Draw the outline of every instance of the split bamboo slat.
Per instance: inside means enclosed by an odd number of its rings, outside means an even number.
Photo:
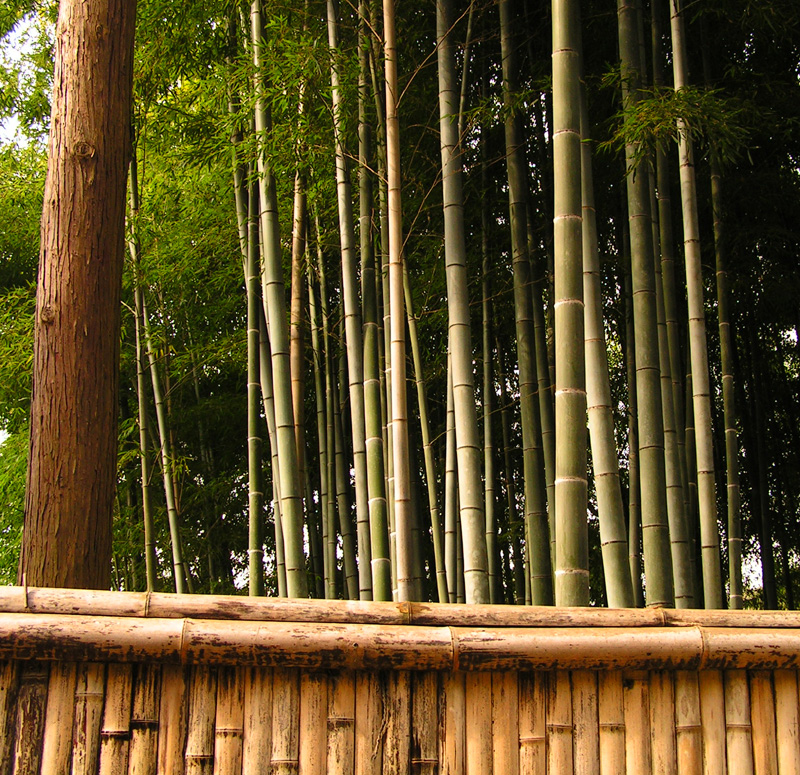
[[[184,756],[186,775],[213,775],[215,731],[217,674],[216,669],[205,666],[198,666],[193,669],[190,690],[186,747]]]
[[[218,676],[215,729],[214,775],[241,775],[242,770],[244,693],[244,677],[242,668],[227,667],[220,669]]]
[[[186,738],[188,701],[187,670],[180,666],[165,664],[162,668],[162,691],[160,701],[157,770],[160,775],[182,775],[184,771],[184,750]]]
[[[726,734],[728,769],[729,775],[754,775],[752,732],[749,691],[747,673],[743,670],[727,670],[724,675]]]
[[[650,675],[650,719],[652,764],[653,772],[662,775],[675,775],[677,770],[675,717],[675,708],[673,675],[668,671],[653,671]]]
[[[325,775],[327,763],[328,745],[330,734],[328,708],[328,682],[324,674],[316,673],[301,674],[300,683],[300,718],[299,722],[300,750],[299,771],[301,775]]]
[[[599,738],[599,729],[597,677],[593,671],[576,670],[572,672],[572,688],[574,736],[574,775],[600,775]]]
[[[438,720],[439,716],[438,699],[438,675],[434,673],[416,673],[411,676],[412,685],[411,724],[411,751],[410,756],[411,772],[417,775],[436,775],[439,771]]]
[[[752,731],[754,743],[754,769],[755,775],[773,775],[778,772],[774,698],[772,682],[772,674],[768,671],[753,671],[750,675],[750,691]]]
[[[492,674],[492,730],[493,772],[508,775],[518,775],[520,762],[519,743],[519,700],[518,675],[513,671]]]
[[[649,677],[646,671],[626,671],[623,675],[623,702],[626,733],[626,764],[628,773],[646,773],[651,772],[651,755],[649,699],[648,689]]]
[[[573,737],[572,694],[570,682],[570,675],[567,671],[559,670],[551,675],[548,684],[547,723],[548,772],[570,775],[574,772],[573,751]]]
[[[129,757],[131,722],[133,674],[133,666],[129,664],[111,663],[108,667],[105,702],[101,738],[99,775],[126,775],[129,771]]]
[[[600,775],[625,775],[625,729],[622,674],[618,672],[601,672],[598,676],[598,708]]]
[[[72,759],[74,718],[77,684],[77,665],[73,663],[54,663],[51,667],[48,686],[44,733],[41,761],[41,771],[46,772],[70,772]]]
[[[248,670],[244,694],[243,775],[259,775],[269,768],[264,764],[271,760],[272,752],[272,702],[273,670],[261,668],[253,668]]]
[[[19,664],[15,662],[2,662],[0,666],[0,772],[5,773],[11,772],[12,766],[12,756],[14,748],[14,738],[13,734],[14,726],[11,713],[16,707],[19,673]]]
[[[45,721],[45,709],[49,669],[48,665],[34,662],[24,666],[21,671],[17,698],[13,763],[13,775],[38,775],[39,771]]]
[[[713,670],[699,672],[699,684],[701,715],[701,732],[703,740],[705,771],[708,775],[727,775],[725,709],[723,679],[721,671]]]
[[[75,726],[73,744],[72,771],[73,775],[91,775],[97,771],[100,745],[100,732],[105,692],[105,679],[106,665],[99,663],[88,663],[79,667],[78,672],[77,689],[75,697]]]
[[[299,768],[299,714],[300,700],[299,691],[300,671],[293,669],[276,669],[273,674],[272,695],[272,750],[271,757],[272,767],[271,772],[275,775],[295,775]]]
[[[800,714],[798,710],[798,696],[797,673],[792,670],[779,670],[774,672],[773,678],[774,682],[778,756],[778,768],[781,775],[800,775]]]
[[[161,672],[160,665],[137,665],[136,685],[133,694],[133,704],[131,712],[129,762],[130,775],[155,775],[158,758],[158,743]]]
[[[466,752],[465,775],[492,775],[493,756],[492,751],[492,675],[488,673],[467,673],[465,684],[466,713],[465,718]]]
[[[357,673],[356,677],[355,698],[355,757],[354,770],[356,775],[379,775],[382,771],[383,749],[383,693],[380,677],[375,673]]]
[[[442,687],[440,703],[441,732],[440,739],[440,756],[442,764],[441,771],[443,775],[466,775],[466,676],[462,673],[445,673],[442,678]]]
[[[330,773],[352,773],[354,768],[355,728],[355,684],[353,672],[348,671],[339,671],[330,675],[329,680],[327,724],[327,768]]]
[[[675,678],[676,736],[678,767],[678,775],[691,775],[702,771],[703,762],[702,731],[700,712],[700,697],[697,673],[689,671],[677,671]]]
[[[519,730],[520,750],[520,775],[545,775],[547,766],[546,751],[546,699],[547,695],[546,674],[539,672],[519,674],[518,683]]]
[[[384,763],[383,770],[386,775],[407,775],[410,771],[411,701],[411,675],[406,671],[394,671],[388,674],[385,709],[386,727],[384,742]]]

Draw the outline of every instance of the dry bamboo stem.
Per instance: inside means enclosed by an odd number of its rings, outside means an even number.
[[[216,700],[217,674],[215,669],[204,666],[197,666],[191,672],[189,691],[189,712],[187,730],[186,750],[184,755],[186,775],[212,775],[214,759],[214,727],[216,712]]]
[[[725,672],[724,680],[727,753],[729,775],[753,775],[754,770],[748,681],[746,671],[742,670],[730,670]]]
[[[411,756],[411,771],[417,775],[434,775],[439,772],[438,710],[438,673],[417,673],[412,676]]]
[[[651,772],[651,756],[649,716],[648,673],[641,671],[626,671],[623,677],[623,700],[626,736],[625,754],[627,773],[646,773]]]
[[[160,727],[158,741],[158,775],[184,775],[184,763],[183,756],[186,737],[186,701],[187,691],[185,670],[182,666],[164,665],[162,669],[162,687],[159,712]]]
[[[101,735],[99,775],[129,775],[129,754],[131,723],[132,683],[133,666],[118,663],[108,665],[106,689],[106,698]],[[59,772],[59,770],[44,770],[48,772]]]
[[[41,773],[68,773],[71,767],[74,717],[77,681],[77,667],[75,663],[55,663],[51,668],[49,677],[41,765]]]
[[[714,671],[699,671],[699,684],[701,711],[701,722],[704,754],[705,770],[706,775],[727,775],[725,711],[724,693],[722,672]]]
[[[440,712],[443,718],[440,741],[441,759],[442,764],[441,769],[442,775],[465,775],[466,769],[465,757],[466,753],[466,697],[465,674],[453,672],[443,674],[441,703],[443,707]]]
[[[570,679],[569,671],[559,670],[550,675],[549,680],[547,710],[547,730],[548,772],[563,775],[570,775],[574,772],[573,749],[573,737],[574,731],[572,715],[572,703]]]
[[[265,768],[265,763],[270,761],[272,752],[272,687],[273,671],[269,669],[254,668],[249,670],[245,684],[244,705],[243,756],[243,775],[261,775]]]
[[[653,772],[662,775],[676,775],[677,767],[675,718],[675,703],[673,679],[673,673],[665,671],[654,671],[650,676],[650,716],[652,763]]]
[[[492,674],[467,673],[465,681],[466,709],[465,722],[466,748],[465,775],[492,775]]]
[[[273,674],[272,697],[272,744],[271,761],[273,775],[294,775],[299,767],[299,707],[300,703],[299,688],[299,671],[281,668],[275,670]]]
[[[798,709],[798,696],[797,673],[793,670],[778,670],[773,673],[775,696],[775,701],[777,736],[777,748],[778,768],[781,775],[800,775],[800,713]]]
[[[0,665],[0,772],[7,773],[11,771],[11,757],[13,746],[14,717],[10,713],[16,709],[16,702],[18,689],[19,667],[18,662],[5,662]]]
[[[598,674],[598,707],[600,775],[625,775],[625,732],[622,675],[618,670],[611,672],[602,672]]]
[[[703,770],[699,688],[697,674],[689,671],[677,671],[675,678],[676,729],[676,739],[679,775],[695,775]]]
[[[598,685],[596,672],[577,670],[572,673],[573,721],[574,727],[574,767],[575,775],[600,775],[598,697]]]
[[[519,731],[520,753],[520,775],[545,775],[547,763],[546,750],[546,716],[547,674],[537,672],[535,673],[520,673],[518,678],[519,690]]]
[[[493,772],[499,775],[518,775],[520,770],[520,748],[519,744],[520,734],[519,701],[518,674],[512,671],[492,674],[492,736]]]
[[[328,682],[326,674],[316,673],[303,673],[300,678],[299,740],[300,750],[299,769],[300,775],[324,775],[326,771],[326,762],[328,743],[327,729],[328,725]]]
[[[754,775],[775,775],[778,771],[775,719],[775,711],[771,673],[766,671],[755,671],[750,674],[750,695],[752,732],[754,744]]]
[[[39,775],[43,732],[44,728],[48,675],[48,667],[40,664],[33,663],[22,667],[20,676],[15,729],[15,740],[13,760],[13,775]]]
[[[221,668],[218,676],[215,726],[214,775],[241,775],[242,769],[244,710],[244,671],[241,667]]]
[[[158,761],[159,703],[161,692],[161,665],[138,665],[133,696],[133,705],[131,715],[129,766],[131,775],[155,775]]]
[[[329,685],[327,716],[327,768],[329,772],[347,775],[354,772],[355,722],[355,681],[353,672],[343,671],[330,674]]]
[[[411,688],[410,673],[403,671],[392,671],[387,678],[387,694],[384,706],[386,712],[385,716],[386,732],[384,740],[384,763],[383,772],[387,775],[406,775],[410,772],[411,700]]]
[[[77,690],[75,696],[75,725],[74,730],[72,771],[73,775],[94,775],[97,769],[99,759],[100,735],[105,688],[105,665],[100,663],[89,663],[78,668]]]
[[[383,707],[378,675],[373,672],[368,673],[360,672],[356,674],[355,739],[355,762],[354,766],[356,775],[380,775],[382,771],[382,733]]]

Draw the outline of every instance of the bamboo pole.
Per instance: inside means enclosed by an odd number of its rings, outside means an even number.
[[[387,775],[406,775],[410,772],[411,702],[411,688],[410,673],[403,671],[393,671],[387,676],[384,751],[384,763],[383,772]]]
[[[466,775],[466,696],[465,675],[461,673],[448,672],[443,675],[441,702],[443,706],[443,719],[441,723],[440,748],[441,769],[442,775]]]
[[[625,775],[625,731],[622,674],[618,671],[602,672],[598,674],[598,707],[600,775]]]
[[[185,668],[177,665],[162,665],[162,685],[159,712],[160,729],[158,738],[157,769],[159,775],[183,775],[184,771],[183,755],[186,738],[187,685]]]
[[[357,775],[379,775],[382,771],[382,755],[383,737],[382,733],[383,711],[382,690],[379,677],[375,672],[357,672],[356,676],[355,733],[355,755],[354,770]]]
[[[272,744],[272,688],[273,670],[256,668],[248,671],[244,694],[243,755],[243,775],[261,775],[271,758]]]
[[[778,772],[777,748],[774,699],[771,673],[767,671],[755,671],[750,674],[750,693],[754,762],[754,775],[773,775]]]
[[[574,763],[575,775],[600,775],[599,736],[598,693],[597,674],[591,671],[577,670],[572,672],[572,689],[574,737]]]
[[[354,771],[355,737],[355,675],[349,671],[333,672],[329,677],[329,685],[327,715],[327,772],[348,774]]]
[[[532,673],[520,673],[518,678],[519,694],[518,702],[519,712],[520,775],[545,775],[547,762],[546,741],[546,718],[547,674],[539,672]]]
[[[16,711],[16,705],[19,675],[19,663],[13,661],[0,664],[0,772],[6,773],[11,771],[13,744],[14,718],[12,711]]]
[[[652,764],[653,772],[662,775],[677,775],[677,762],[675,716],[675,700],[673,674],[667,671],[653,671],[650,676],[650,716],[651,738]]]
[[[438,674],[434,672],[414,673],[411,679],[411,756],[410,760],[411,770],[416,775],[434,775],[440,771],[438,730],[439,726],[438,685]]]
[[[105,689],[105,663],[89,663],[79,667],[75,700],[75,721],[73,741],[72,775],[94,775],[98,764],[100,744],[100,730]]]
[[[548,772],[563,775],[574,775],[573,741],[574,732],[572,710],[572,698],[569,672],[562,670],[557,670],[550,675],[548,685],[547,718],[546,726],[547,732],[547,742]]]
[[[186,746],[184,757],[186,775],[212,775],[214,759],[214,729],[216,710],[217,673],[215,669],[204,666],[197,666],[192,670],[189,688],[189,709]]]
[[[299,730],[300,748],[299,775],[323,775],[326,771],[326,758],[328,742],[327,728],[328,724],[328,676],[320,673],[302,673],[300,679],[300,705]]]
[[[130,743],[133,669],[131,665],[121,664],[109,664],[107,674],[106,699],[101,734],[99,775],[129,775],[129,755]],[[42,767],[45,772],[59,772],[62,770],[46,770]]]
[[[294,775],[299,766],[299,671],[280,667],[274,671],[272,691],[272,739],[271,762],[273,775]]]
[[[218,677],[215,728],[214,775],[242,775],[244,709],[244,686],[245,674],[243,669],[237,666],[220,669]]]
[[[729,764],[729,775],[753,775],[753,754],[749,691],[746,671],[741,670],[727,670],[724,676],[727,759]]]
[[[491,675],[467,672],[465,683],[466,712],[465,717],[466,752],[465,769],[466,775],[491,775],[492,769],[492,708]]]
[[[651,764],[652,758],[650,740],[649,715],[648,674],[642,671],[626,671],[623,677],[623,700],[625,724],[625,756],[627,773],[646,773],[651,772]]]
[[[518,674],[514,671],[504,671],[492,674],[492,738],[493,772],[506,775],[518,775],[520,770],[520,715]]]
[[[42,748],[41,769],[43,773],[54,773],[69,772],[71,767],[77,672],[75,663],[54,663],[51,669],[48,685],[43,744]]]
[[[161,692],[161,665],[143,664],[138,667],[133,695],[133,703],[131,715],[131,723],[129,765],[131,775],[155,775],[158,758],[159,702]]]
[[[706,775],[726,775],[727,771],[726,762],[726,739],[724,694],[722,672],[715,670],[703,670],[698,672],[701,710],[701,722],[705,768]]]
[[[32,663],[21,668],[14,732],[13,775],[39,775],[45,718],[48,675],[48,668],[40,664]]]
[[[700,700],[697,674],[690,671],[677,671],[675,678],[676,728],[676,743],[679,775],[695,775],[702,770],[702,741],[700,711]]]
[[[775,698],[778,769],[781,775],[800,775],[800,714],[798,710],[798,695],[797,672],[793,670],[777,670],[773,674]]]

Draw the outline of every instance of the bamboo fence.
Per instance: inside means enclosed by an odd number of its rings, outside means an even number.
[[[691,772],[730,775],[800,775],[800,615],[788,613],[565,609],[287,600],[17,588],[0,590],[0,775],[252,774],[403,773],[466,775],[683,775]]]

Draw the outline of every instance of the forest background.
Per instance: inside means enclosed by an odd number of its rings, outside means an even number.
[[[267,592],[287,593],[280,493],[273,490],[279,441],[269,431],[268,325],[252,262],[267,243],[253,215],[273,179],[295,356],[291,369],[297,481],[302,483],[302,563],[313,595],[355,597],[380,575],[367,557],[375,495],[365,481],[369,439],[383,450],[388,539],[392,539],[391,396],[387,381],[389,265],[382,15],[366,4],[262,3],[263,34],[253,36],[251,8],[223,2],[144,2],[138,8],[133,109],[137,176],[128,220],[129,256],[124,277],[118,475],[114,517],[113,587],[222,592],[243,589],[260,572]],[[582,150],[592,150],[599,272],[586,263],[593,247],[584,247],[584,270],[599,280],[614,445],[627,573],[636,603],[644,601],[640,544],[653,498],[670,518],[660,564],[679,590],[680,542],[687,546],[692,604],[703,604],[702,484],[694,457],[691,332],[680,191],[678,140],[694,144],[711,417],[713,527],[720,542],[719,591],[730,597],[731,543],[741,529],[747,605],[795,608],[798,577],[800,314],[797,265],[800,203],[800,11],[792,1],[717,0],[688,4],[683,14],[688,85],[675,91],[669,3],[581,3],[586,108]],[[435,3],[404,2],[397,8],[404,254],[406,262],[410,493],[416,597],[456,601],[469,599],[470,557],[465,558],[466,477],[456,454],[455,392],[448,385],[449,300],[442,181],[444,124],[454,124],[463,179],[463,222],[474,395],[481,435],[479,490],[490,598],[497,602],[547,602],[538,568],[565,570],[550,542],[556,532],[557,332],[559,238],[554,231],[553,187],[576,176],[555,146],[550,2],[456,3],[438,33]],[[15,580],[23,515],[36,274],[51,88],[55,4],[2,3],[0,31],[4,36],[0,110],[19,127],[0,147],[0,420],[6,436],[0,447],[0,578]],[[649,421],[636,375],[635,263],[641,244],[629,215],[632,180],[651,180],[647,197],[651,274],[674,273],[673,299],[660,285],[659,402],[661,489],[641,485],[640,437]],[[588,498],[575,534],[592,604],[608,604],[612,586],[599,484],[609,478],[590,442],[581,420],[568,445],[588,475]],[[457,75],[455,108],[441,111],[442,50],[449,41]],[[396,546],[391,542],[385,558],[397,587]],[[622,40],[626,13],[639,38]],[[722,383],[733,386],[726,418]],[[583,214],[593,209],[584,189]],[[529,336],[531,354],[517,348]]]

